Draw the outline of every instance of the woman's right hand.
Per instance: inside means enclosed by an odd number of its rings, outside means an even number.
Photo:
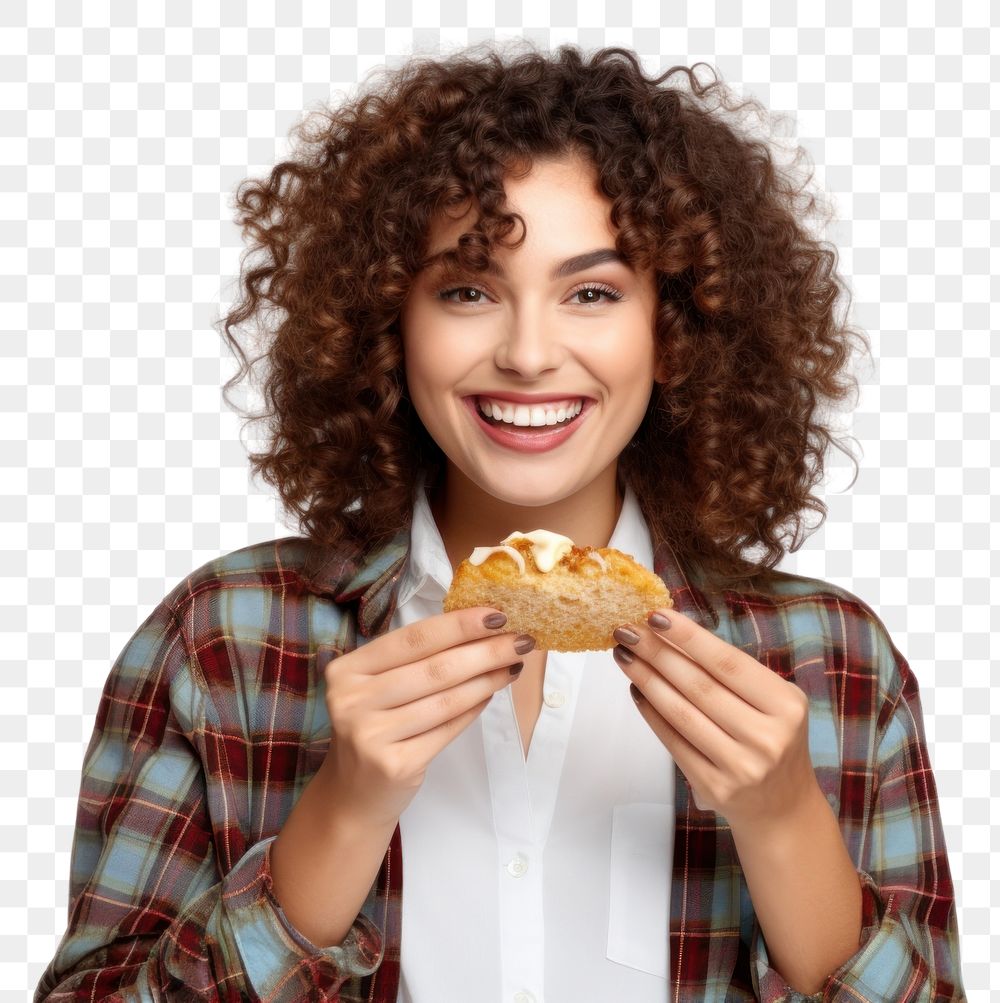
[[[322,767],[336,804],[351,806],[351,814],[373,825],[393,827],[420,787],[430,761],[475,719],[496,692],[517,677],[512,671],[531,647],[516,651],[515,644],[531,639],[485,625],[484,620],[500,612],[491,607],[476,607],[440,614],[391,631],[329,661],[325,666],[326,702],[332,729],[331,743]]]

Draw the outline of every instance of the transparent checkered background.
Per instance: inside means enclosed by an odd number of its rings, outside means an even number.
[[[989,795],[1000,793],[989,650],[997,635],[996,536],[992,531],[996,421],[992,245],[997,238],[997,64],[989,3],[757,2],[461,2],[277,4],[175,0],[138,6],[124,0],[87,4],[7,0],[0,7],[0,326],[4,654],[0,716],[0,1001],[24,999],[37,982],[66,926],[70,851],[83,755],[110,665],[138,625],[179,579],[218,554],[294,532],[267,489],[250,483],[238,420],[222,404],[219,387],[234,369],[211,323],[228,309],[242,246],[229,209],[232,190],[247,174],[261,175],[287,150],[287,132],[306,110],[348,91],[371,69],[414,52],[447,51],[487,37],[529,36],[546,46],[624,44],[640,52],[650,72],[704,58],[732,85],[787,116],[786,135],[807,148],[840,217],[828,232],[855,293],[851,319],[871,335],[874,359],[855,412],[843,420],[864,449],[858,481],[840,452],[831,454],[827,523],[781,566],[842,585],[873,605],[917,676],[957,895],[965,982],[975,999],[1000,980],[1000,900],[987,876],[1000,829]]]

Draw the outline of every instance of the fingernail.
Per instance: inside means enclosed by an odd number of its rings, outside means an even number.
[[[629,688],[630,694],[635,702],[638,703],[644,699],[642,695],[634,683],[630,683],[630,687]]]
[[[637,644],[640,639],[640,635],[628,627],[619,627],[613,633],[614,638],[621,643],[626,644]]]
[[[671,621],[665,616],[657,612],[653,612],[648,615],[647,621],[653,628],[662,630],[667,629],[671,626]]]
[[[521,662],[508,666],[509,674],[512,676],[518,676],[523,669],[525,663]]]
[[[613,657],[622,664],[631,664],[634,660],[634,656],[629,650],[619,645],[613,649]]]
[[[515,641],[514,648],[517,654],[525,654],[530,651],[535,647],[535,639],[528,635],[519,635]]]
[[[501,612],[497,612],[486,615],[483,620],[483,625],[488,628],[498,628],[503,626],[507,621],[506,615]]]

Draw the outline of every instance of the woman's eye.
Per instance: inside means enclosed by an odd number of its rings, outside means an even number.
[[[442,290],[438,293],[438,297],[443,300],[450,302],[463,303],[476,303],[481,302],[485,294],[482,290],[476,287],[467,286]],[[453,294],[470,293],[474,294],[473,298],[469,299],[452,299]]]
[[[579,288],[572,293],[571,297],[581,297],[576,303],[583,305],[599,305],[601,302],[601,295],[613,301],[621,300],[622,294],[612,287],[603,285],[592,285]]]

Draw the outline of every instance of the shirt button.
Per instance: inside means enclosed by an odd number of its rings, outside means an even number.
[[[535,997],[532,993],[525,991],[520,991],[514,994],[513,999],[514,1003],[535,1003]]]
[[[563,706],[565,702],[565,695],[562,691],[556,690],[548,690],[544,696],[544,701],[546,705],[553,708],[557,708]]]
[[[522,876],[527,871],[528,863],[527,859],[522,853],[518,853],[506,864],[506,869],[511,876],[518,877]]]

